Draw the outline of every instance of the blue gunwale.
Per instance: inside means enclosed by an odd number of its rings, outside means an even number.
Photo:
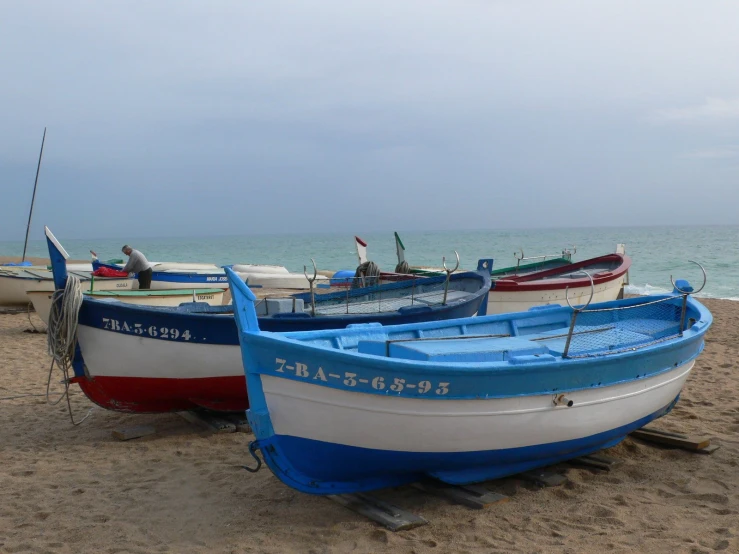
[[[413,337],[415,332],[449,331],[446,336],[493,334],[506,330],[499,325],[511,321],[519,323],[561,319],[564,334],[573,311],[569,308],[549,306],[525,312],[416,324],[384,327],[369,325],[339,330],[276,334],[267,332],[245,332],[241,337],[245,356],[249,355],[249,373],[267,375],[360,393],[416,398],[439,399],[503,398],[511,396],[524,396],[609,386],[619,383],[655,376],[695,359],[703,350],[703,336],[713,320],[710,312],[691,297],[688,302],[688,316],[697,320],[682,336],[621,353],[587,358],[561,358],[561,352],[551,351],[538,357],[527,356],[520,358],[514,355],[501,361],[463,362],[418,361],[356,352],[356,346],[360,340],[379,341]],[[326,371],[351,371],[370,381],[376,377],[404,379],[412,383],[422,378],[452,383],[447,394],[436,396],[405,388],[397,393],[388,389],[376,390],[370,384],[347,386],[340,380],[323,381],[315,377],[318,367]],[[308,377],[301,377],[289,372],[278,372],[275,358],[285,359],[287,364],[301,363],[307,366]],[[619,306],[637,306],[645,303],[645,299],[636,298],[593,305],[592,309]],[[673,295],[662,295],[658,298],[672,298],[668,302],[681,303],[683,298]],[[510,336],[526,339],[537,335],[517,334],[514,326]],[[487,339],[492,345],[498,339]],[[521,380],[523,373],[529,378]]]

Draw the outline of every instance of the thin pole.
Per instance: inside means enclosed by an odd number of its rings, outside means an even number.
[[[46,132],[46,128],[45,126],[42,139],[42,143],[38,162],[31,204],[27,228],[24,245],[22,261],[23,263],[25,261],[27,246],[31,223],[33,209],[35,201],[35,198],[38,180],[40,170],[40,166],[42,158]]]

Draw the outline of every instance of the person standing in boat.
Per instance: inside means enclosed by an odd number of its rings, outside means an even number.
[[[130,258],[122,270],[128,273],[138,273],[139,290],[145,290],[150,289],[152,277],[152,266],[141,252],[132,248],[128,245],[124,245],[122,248],[122,252]]]

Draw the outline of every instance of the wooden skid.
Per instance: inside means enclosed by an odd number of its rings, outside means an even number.
[[[236,431],[236,426],[232,423],[206,412],[198,411],[187,411],[185,412],[177,412],[178,415],[189,422],[200,426],[206,429],[217,433],[234,432]]]
[[[112,436],[122,441],[134,439],[153,434],[156,432],[154,427],[143,425],[145,426],[139,426],[116,429],[112,431]]]
[[[635,438],[668,446],[672,446],[691,451],[701,451],[710,446],[711,439],[707,437],[693,438],[681,434],[655,429],[643,428],[632,432],[629,434]]]
[[[26,307],[6,306],[0,306],[0,315],[14,315],[22,313],[26,313],[30,310]]]
[[[417,489],[434,495],[439,496],[474,509],[482,509],[492,504],[509,501],[508,497],[488,490],[478,485],[469,485],[459,486],[443,484],[433,481],[423,481],[425,482],[415,483],[412,486]]]
[[[392,531],[398,531],[411,529],[420,526],[425,525],[429,522],[422,517],[416,515],[364,493],[357,493],[354,494],[329,495],[328,498],[351,510],[356,512],[382,525]]]
[[[569,463],[580,465],[584,465],[590,467],[603,470],[608,471],[622,464],[622,460],[595,453],[570,460]]]
[[[252,431],[245,413],[235,413],[213,412],[199,409],[190,411],[177,412],[177,415],[190,422],[198,425],[206,429],[217,433],[236,432],[242,432],[251,433]]]
[[[549,487],[560,486],[568,480],[567,477],[547,470],[532,470],[519,474],[520,477],[526,480],[531,481],[542,487]]]

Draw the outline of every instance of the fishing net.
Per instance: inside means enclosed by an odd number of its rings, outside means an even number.
[[[683,304],[682,298],[671,297],[657,301],[631,306],[597,310],[587,310],[573,315],[576,319],[566,356],[572,358],[607,355],[645,347],[680,335]]]
[[[350,290],[323,295],[316,295],[316,315],[365,314],[392,312],[404,307],[419,306],[435,306],[444,304],[444,296],[446,276],[441,277],[409,279],[396,283],[367,288]],[[446,298],[448,304],[470,296],[473,284],[467,278],[457,280],[450,280]]]

